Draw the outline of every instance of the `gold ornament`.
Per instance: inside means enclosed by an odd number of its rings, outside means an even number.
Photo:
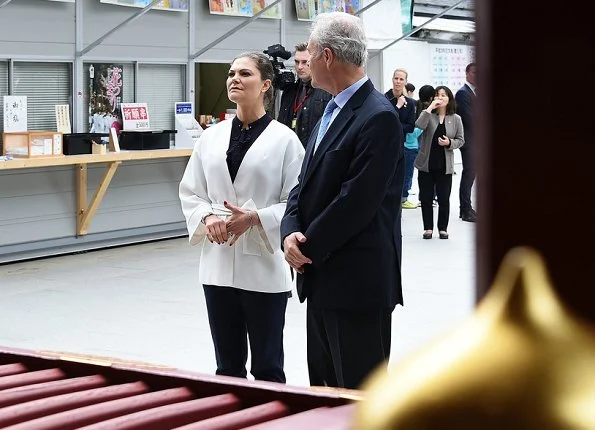
[[[378,370],[364,385],[364,401],[360,402],[355,417],[355,429],[452,430],[540,430],[595,429],[595,332],[593,328],[570,314],[557,297],[548,275],[545,263],[534,249],[517,247],[506,256],[492,288],[469,319],[452,333],[391,368],[388,373]]]

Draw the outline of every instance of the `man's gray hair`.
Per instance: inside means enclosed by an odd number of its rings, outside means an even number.
[[[336,56],[338,60],[344,63],[351,64],[365,68],[368,56],[367,43],[362,21],[359,17],[342,12],[332,12],[330,13],[323,13],[318,15],[312,25],[310,39],[316,42],[319,51],[313,56],[317,57],[321,54],[324,48],[329,48]]]

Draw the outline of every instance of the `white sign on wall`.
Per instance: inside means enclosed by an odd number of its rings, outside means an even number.
[[[465,68],[474,58],[474,51],[473,46],[467,45],[443,44],[430,44],[431,50],[432,84],[435,87],[441,85],[446,86],[454,93],[465,84]]]
[[[27,131],[27,96],[4,96],[3,100],[4,110],[4,121],[3,123],[5,132],[22,132]]]
[[[57,131],[67,134],[71,134],[71,125],[70,118],[69,105],[55,105],[55,111],[56,119]]]
[[[123,122],[123,130],[127,131],[144,130],[150,130],[150,121],[147,103],[122,103],[121,106]]]

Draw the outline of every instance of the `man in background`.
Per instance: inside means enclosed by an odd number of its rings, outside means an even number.
[[[296,74],[298,78],[294,85],[284,90],[282,96],[277,120],[291,128],[298,136],[305,148],[312,130],[323,114],[325,107],[331,98],[330,94],[324,90],[312,87],[311,82],[311,73],[309,64],[310,56],[307,50],[307,42],[296,45],[294,54]]]
[[[458,90],[455,96],[456,104],[456,113],[462,118],[465,140],[465,144],[460,148],[463,168],[459,191],[460,211],[460,218],[464,221],[471,222],[475,222],[477,216],[475,211],[472,206],[471,197],[471,192],[476,175],[474,159],[473,130],[473,106],[476,96],[476,67],[475,63],[471,63],[466,66],[466,84]]]
[[[415,101],[407,95],[406,84],[407,86],[408,72],[403,68],[398,68],[394,70],[392,81],[393,87],[386,92],[385,95],[397,112],[399,117],[402,128],[402,142],[407,142],[406,135],[414,132],[415,124]],[[405,180],[402,192],[401,204],[403,209],[416,209],[417,205],[408,200],[410,187],[411,188],[414,169],[414,162],[418,151],[405,146]]]

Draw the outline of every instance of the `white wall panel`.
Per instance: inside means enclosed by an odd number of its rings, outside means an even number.
[[[393,73],[396,68],[405,68],[408,72],[408,81],[415,85],[417,95],[417,90],[423,85],[432,83],[432,73],[430,59],[430,48],[428,43],[419,41],[402,40],[397,43],[383,52],[383,88],[377,88],[384,92],[392,87],[392,77]]]
[[[151,10],[111,35],[101,44],[88,53],[85,59],[94,58],[124,59],[131,61],[146,59],[173,59],[186,61],[188,54],[188,13],[155,10]],[[84,14],[83,18],[84,30],[84,46],[87,46],[134,14],[140,11],[140,9],[101,3],[97,0],[84,0]]]
[[[73,3],[64,3],[35,0],[15,0],[0,9],[0,53],[7,58],[27,58],[32,56],[49,57],[72,57],[74,53],[74,38],[75,16]]]

